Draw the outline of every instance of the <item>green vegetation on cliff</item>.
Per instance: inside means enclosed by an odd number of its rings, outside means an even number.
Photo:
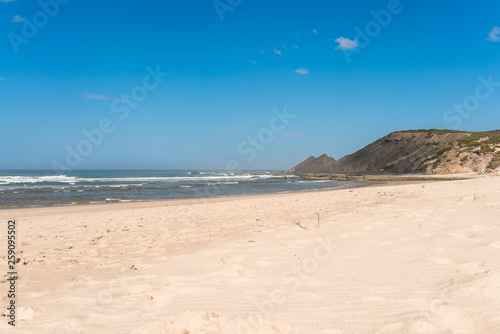
[[[414,173],[448,173],[487,172],[500,167],[500,130],[480,132],[473,132],[450,130],[432,129],[428,130],[410,130],[394,132],[383,137],[352,154],[336,160],[325,155],[318,158],[311,157],[288,171],[299,174],[316,173],[341,173],[348,174],[389,173],[393,174]]]

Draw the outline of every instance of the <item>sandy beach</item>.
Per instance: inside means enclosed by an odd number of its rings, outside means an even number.
[[[386,185],[340,190],[197,200],[4,210],[0,211],[1,220],[4,224],[0,253],[3,262],[0,284],[3,317],[8,304],[7,259],[7,221],[15,219],[18,239],[17,324],[15,331],[21,333],[340,333],[500,333],[500,177],[490,176],[467,180]],[[7,324],[9,318],[1,317],[0,332],[7,333],[15,330]]]

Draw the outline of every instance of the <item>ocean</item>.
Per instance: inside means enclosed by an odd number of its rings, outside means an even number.
[[[293,192],[349,187],[353,184],[337,181],[310,181],[302,180],[296,176],[290,175],[285,179],[278,178],[270,172],[231,173],[220,171],[107,171],[68,171],[55,173],[51,171],[0,171],[0,208],[12,208],[91,204],[119,202],[148,201],[175,199],[230,196],[257,194]]]

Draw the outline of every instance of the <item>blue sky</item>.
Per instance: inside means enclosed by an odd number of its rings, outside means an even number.
[[[326,153],[338,159],[357,150],[389,132],[406,129],[439,128],[479,131],[500,128],[500,55],[500,5],[499,1],[431,0],[351,1],[265,1],[261,0],[179,1],[54,1],[0,0],[0,112],[2,124],[0,154],[0,169],[50,169],[54,167],[82,169],[108,168],[129,169],[225,169],[230,162],[244,169],[287,169],[310,156]],[[294,116],[281,123],[276,114],[285,111]],[[150,72],[168,73],[155,81]],[[461,112],[453,106],[467,104]],[[99,128],[104,119],[106,134]],[[88,138],[82,131],[95,134]]]

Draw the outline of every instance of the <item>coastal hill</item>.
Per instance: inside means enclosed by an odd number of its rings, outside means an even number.
[[[500,130],[481,132],[470,132],[433,129],[429,130],[413,130],[393,132],[379,139],[356,152],[337,160],[325,154],[317,158],[312,156],[286,172],[302,175],[307,174],[332,173],[345,174],[394,174],[415,173],[438,174],[478,172],[482,173],[495,170],[500,172]]]

